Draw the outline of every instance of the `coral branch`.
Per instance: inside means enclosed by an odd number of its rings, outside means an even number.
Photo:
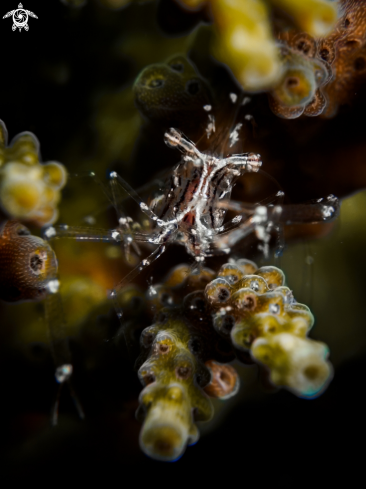
[[[143,451],[154,458],[161,460],[175,460],[182,455],[187,445],[194,443],[198,440],[198,431],[194,421],[207,421],[213,416],[213,409],[209,400],[196,383],[195,377],[200,368],[198,361],[189,349],[190,332],[183,318],[163,309],[160,315],[160,320],[143,332],[142,341],[145,349],[151,343],[148,358],[139,369],[139,377],[145,387],[140,396],[140,412],[146,416],[140,437],[140,444]]]

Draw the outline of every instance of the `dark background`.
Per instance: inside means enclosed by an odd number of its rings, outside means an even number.
[[[127,383],[131,393],[120,412],[95,410],[84,422],[79,421],[68,400],[64,401],[64,412],[56,429],[48,427],[48,411],[52,393],[42,394],[42,382],[50,386],[51,378],[32,379],[23,369],[22,359],[7,358],[2,348],[0,410],[1,478],[9,477],[11,481],[38,482],[52,487],[63,478],[63,484],[89,484],[100,478],[102,483],[124,486],[150,484],[169,486],[181,483],[192,484],[225,484],[234,486],[282,488],[333,485],[349,487],[363,471],[365,430],[364,384],[365,356],[359,352],[341,363],[329,388],[319,399],[311,401],[299,399],[284,391],[273,394],[257,394],[249,401],[236,404],[215,430],[202,437],[196,446],[188,448],[182,459],[172,465],[155,462],[140,454],[138,446],[138,424],[131,415],[135,407],[132,394],[139,391],[138,383],[123,378],[110,380],[110,388],[122,388]],[[57,0],[24,0],[23,6],[37,15],[38,19],[29,18],[29,32],[11,31],[12,19],[0,19],[1,72],[0,81],[0,118],[5,121],[11,138],[25,129],[34,132],[40,140],[43,160],[56,159],[64,162],[69,169],[70,163],[62,160],[65,148],[77,130],[89,131],[90,94],[100,86],[115,88],[132,82],[135,75],[133,60],[115,61],[108,49],[117,31],[134,29],[133,23],[144,22],[144,10],[134,6],[116,12],[105,9],[94,2],[79,10],[70,9]],[[18,0],[1,0],[0,16],[17,7]],[[364,275],[365,260],[353,258],[352,265],[360,267],[357,274]],[[366,316],[364,311],[358,320],[364,324]],[[334,299],[329,295],[326,300],[330,304]],[[126,378],[134,374],[126,370]],[[344,131],[344,139],[350,136]]]

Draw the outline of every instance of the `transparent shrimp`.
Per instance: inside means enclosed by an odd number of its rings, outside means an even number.
[[[267,257],[272,233],[280,234],[282,225],[297,223],[306,223],[330,221],[337,215],[339,206],[336,197],[332,196],[305,204],[283,205],[283,191],[257,204],[248,204],[231,200],[231,192],[236,180],[246,172],[257,172],[262,164],[260,155],[253,153],[236,154],[220,157],[200,152],[195,145],[178,130],[172,128],[165,133],[165,142],[169,147],[177,149],[183,154],[181,160],[172,171],[165,187],[148,205],[128,183],[115,172],[110,173],[110,190],[107,194],[118,214],[118,226],[112,230],[89,227],[56,226],[46,229],[44,235],[45,239],[60,238],[70,238],[78,240],[113,243],[121,246],[127,256],[131,245],[137,254],[141,254],[139,244],[150,250],[150,254],[145,258],[120,281],[110,293],[110,297],[114,300],[118,316],[122,318],[123,312],[118,302],[118,292],[164,253],[168,244],[182,244],[198,265],[202,265],[207,257],[219,254],[229,254],[233,248],[250,234],[254,232],[260,243],[260,248]],[[121,203],[126,193],[137,203],[141,212],[149,219],[150,225],[146,228],[136,228],[132,219],[123,213]],[[225,222],[226,213],[230,210],[238,213],[230,220]]]

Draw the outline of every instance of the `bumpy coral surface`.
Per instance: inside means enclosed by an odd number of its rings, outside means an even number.
[[[339,106],[351,102],[358,90],[366,80],[366,38],[365,34],[366,16],[366,4],[364,0],[357,1],[349,0],[343,0],[341,3],[341,15],[333,31],[326,37],[319,40],[319,51],[320,57],[332,63],[334,74],[334,79],[326,86],[326,94],[329,100],[328,107],[325,114],[328,118],[335,115]]]
[[[0,298],[7,301],[34,300],[39,300],[44,298],[49,292],[49,284],[51,280],[56,278],[57,270],[57,260],[55,255],[49,244],[40,238],[32,235],[26,227],[17,221],[8,221],[2,224],[0,231]]]

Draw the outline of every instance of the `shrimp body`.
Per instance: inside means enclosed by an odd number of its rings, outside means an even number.
[[[162,209],[157,223],[161,228],[173,231],[174,227],[177,240],[185,245],[188,253],[198,261],[202,261],[212,253],[212,245],[215,237],[224,230],[223,223],[226,211],[218,205],[220,200],[230,198],[231,190],[236,179],[246,171],[258,171],[261,165],[260,155],[252,153],[245,153],[241,155],[232,155],[225,158],[220,158],[202,153],[176,130],[172,128],[165,135],[165,141],[168,146],[177,147],[183,152],[183,159],[175,168],[170,178],[170,187],[161,203]]]

